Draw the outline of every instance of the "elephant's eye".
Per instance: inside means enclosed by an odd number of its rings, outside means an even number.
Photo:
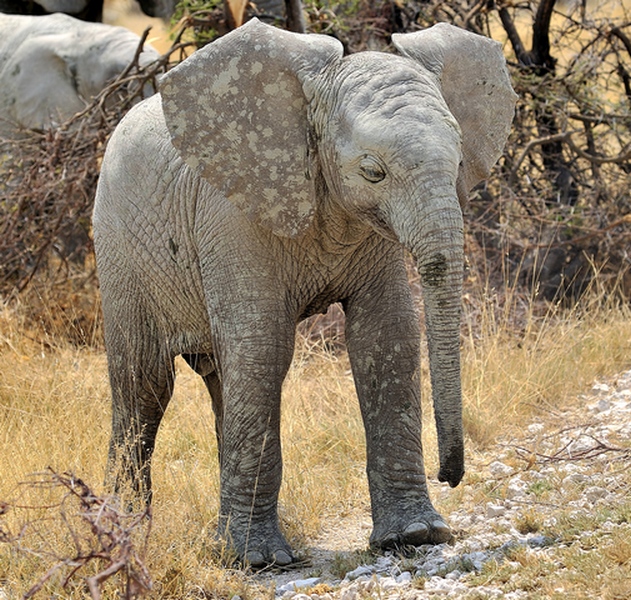
[[[362,177],[368,181],[373,183],[377,183],[381,181],[385,178],[386,174],[384,167],[373,158],[366,156],[361,160],[359,168]]]

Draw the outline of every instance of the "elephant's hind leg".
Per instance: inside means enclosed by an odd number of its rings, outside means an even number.
[[[112,431],[108,459],[108,479],[118,494],[128,490],[149,504],[151,500],[152,489],[150,465],[159,426],[173,392],[174,376],[173,358],[159,341],[159,337],[153,332],[139,339],[136,335],[132,338],[129,333],[133,329],[116,326],[115,331],[109,331],[106,324],[106,341],[112,396]]]
[[[221,464],[223,430],[223,395],[220,378],[211,356],[204,354],[183,354],[182,356],[193,370],[197,372],[202,378],[211,398],[213,411],[215,416],[215,426],[218,449],[219,461]]]

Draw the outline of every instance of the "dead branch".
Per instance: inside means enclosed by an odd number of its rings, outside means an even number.
[[[26,519],[16,536],[6,527],[0,527],[0,541],[14,546],[18,552],[27,553],[53,563],[24,595],[24,599],[31,598],[41,591],[54,576],[60,573],[64,574],[62,585],[65,589],[85,571],[85,567],[91,563],[97,566],[97,574],[83,578],[93,600],[100,600],[103,584],[115,577],[123,598],[129,600],[142,596],[152,588],[151,578],[144,564],[144,557],[151,524],[151,515],[149,507],[137,514],[129,514],[121,508],[114,498],[97,496],[85,482],[69,473],[60,474],[50,469],[35,480],[21,485],[24,491],[41,488],[58,497],[58,501],[38,506],[5,502],[1,504],[0,518],[12,510],[27,510],[27,515],[33,511],[39,513],[43,510],[55,513],[43,523],[42,519]],[[47,544],[52,550],[45,553],[29,546],[29,538],[46,539],[51,533],[51,519],[60,521],[72,540],[75,551],[66,556],[55,554],[55,540]],[[136,542],[137,537],[142,542],[139,548]]]

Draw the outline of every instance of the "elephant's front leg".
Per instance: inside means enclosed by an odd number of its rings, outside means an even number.
[[[366,432],[367,452],[367,467],[374,529],[369,541],[372,547],[386,548],[401,545],[416,545],[445,542],[451,538],[450,530],[431,503],[427,489],[421,441],[420,368],[420,341],[419,326],[402,260],[379,269],[378,279],[346,302],[346,329],[347,345]]]
[[[293,561],[292,550],[279,529],[277,507],[282,471],[280,432],[280,400],[282,384],[292,359],[294,336],[294,324],[250,322],[239,324],[248,337],[237,335],[222,347],[221,365],[223,396],[221,471],[221,491],[219,532],[247,564],[258,567],[269,564],[286,565]]]

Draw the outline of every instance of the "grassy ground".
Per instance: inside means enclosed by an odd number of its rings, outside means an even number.
[[[72,347],[50,338],[46,342],[35,341],[20,322],[19,312],[6,308],[0,315],[0,492],[0,525],[7,541],[0,544],[0,596],[18,599],[54,566],[70,557],[95,555],[98,540],[77,514],[81,499],[66,487],[53,484],[50,473],[38,476],[49,467],[58,473],[71,472],[100,494],[109,432],[109,398],[105,356],[101,350]],[[566,314],[549,310],[539,317],[531,308],[486,294],[485,300],[467,298],[463,341],[464,413],[469,457],[478,464],[493,461],[498,437],[509,438],[520,431],[535,415],[544,422],[574,401],[596,379],[631,367],[631,320],[626,310],[596,304],[588,310]],[[212,542],[218,507],[218,478],[212,409],[200,380],[183,362],[179,362],[175,396],[160,431],[154,463],[155,511],[143,560],[154,581],[152,598],[248,598],[272,596],[273,592],[240,571],[222,567],[228,556]],[[369,520],[362,426],[346,355],[334,356],[317,343],[301,341],[285,387],[283,429],[285,472],[281,495],[283,527],[294,546],[304,550],[322,531],[359,514]],[[44,584],[41,597],[88,598],[83,579],[104,568],[95,557],[73,574],[80,561],[64,563]],[[473,496],[454,491],[437,497],[437,508],[447,514],[463,503],[483,504],[491,492],[480,481]],[[430,408],[425,400],[425,440],[427,471],[434,479],[437,469],[434,427]],[[122,577],[122,571],[103,584],[104,597],[114,598]],[[147,524],[145,520],[129,535],[141,552]],[[549,575],[532,567],[527,576],[544,580]],[[495,581],[504,576],[500,568],[482,575]],[[611,539],[593,540],[611,554]],[[584,577],[583,588],[590,591],[590,577]],[[117,530],[126,528],[123,516]],[[429,384],[425,365],[424,386]],[[466,476],[474,483],[476,474]]]

